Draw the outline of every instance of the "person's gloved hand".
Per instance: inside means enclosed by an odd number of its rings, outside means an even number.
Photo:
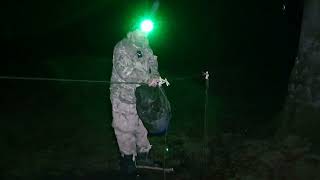
[[[159,85],[160,79],[158,78],[152,78],[154,79],[150,79],[148,82],[148,85],[152,87],[155,87]]]

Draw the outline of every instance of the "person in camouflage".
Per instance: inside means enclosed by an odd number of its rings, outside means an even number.
[[[128,174],[135,172],[135,163],[140,162],[137,160],[146,160],[148,153],[151,148],[147,135],[148,133],[137,113],[136,108],[135,88],[139,86],[139,83],[145,83],[150,85],[148,86],[157,86],[159,81],[160,76],[158,70],[157,56],[154,55],[152,50],[149,46],[149,42],[145,33],[139,30],[136,30],[128,33],[126,38],[117,43],[114,49],[113,58],[113,67],[112,71],[111,82],[117,82],[115,83],[111,83],[110,90],[110,97],[112,105],[112,110],[113,120],[112,124],[116,137],[121,155],[120,170]]]

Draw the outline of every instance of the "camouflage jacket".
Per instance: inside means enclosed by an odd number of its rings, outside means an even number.
[[[117,44],[114,49],[113,56],[113,66],[111,79],[110,94],[111,102],[113,98],[118,98],[122,101],[131,104],[136,102],[135,95],[135,88],[139,86],[139,84],[131,84],[134,83],[147,83],[149,79],[154,78],[158,78],[159,76],[157,58],[157,56],[153,55],[153,52],[149,46],[139,47],[135,46],[130,40],[124,39]],[[119,82],[125,82],[123,83],[118,83]],[[115,81],[116,83],[111,83]]]

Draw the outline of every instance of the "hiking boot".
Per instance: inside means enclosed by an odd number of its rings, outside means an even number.
[[[121,155],[120,162],[120,171],[121,175],[125,178],[123,179],[135,179],[136,173],[136,168],[135,163],[133,159],[133,155],[123,155],[122,157]]]

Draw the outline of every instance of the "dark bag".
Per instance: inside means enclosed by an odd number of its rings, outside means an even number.
[[[170,104],[168,100],[162,87],[150,87],[147,85],[142,85],[137,87],[135,92],[136,100],[136,106],[137,112],[144,125],[148,131],[152,135],[158,135],[162,134],[166,132],[168,128],[169,122],[171,118],[171,109]]]

